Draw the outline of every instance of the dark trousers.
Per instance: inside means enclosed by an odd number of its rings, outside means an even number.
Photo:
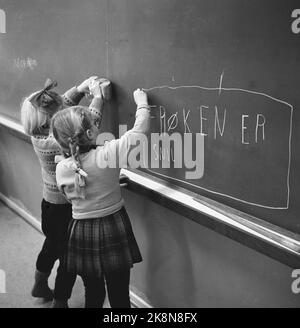
[[[68,227],[69,223],[72,218],[72,208],[71,204],[53,204],[48,202],[43,199],[41,206],[42,210],[42,230],[46,238],[43,245],[42,249],[37,258],[36,267],[39,272],[50,273],[56,260],[61,260],[57,272],[54,293],[54,298],[60,300],[66,300],[71,297],[72,289],[76,279],[76,274],[72,274],[65,271],[62,258],[68,241]]]
[[[84,283],[86,295],[85,294],[86,299],[85,306],[87,308],[95,308],[102,307],[104,302],[106,293],[105,286],[105,281],[107,287],[108,297],[110,304],[111,308],[130,308],[129,286],[130,278],[130,269],[112,273],[99,277],[87,277],[83,276],[82,279]]]

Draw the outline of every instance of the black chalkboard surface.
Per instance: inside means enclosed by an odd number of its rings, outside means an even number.
[[[193,160],[198,159],[198,171],[193,173],[193,168],[175,168],[174,151],[181,145],[171,143],[168,153],[161,143],[153,143],[148,152],[164,160],[166,156],[171,155],[170,168],[149,168],[144,170],[149,173],[292,231],[300,234],[300,133],[298,128],[300,121],[299,107],[300,65],[300,21],[297,25],[299,1],[265,0],[85,0],[27,0],[22,2],[15,0],[2,0],[0,6],[6,13],[6,33],[0,35],[0,112],[17,119],[21,98],[43,85],[45,77],[57,78],[61,92],[92,74],[104,75],[114,82],[114,100],[110,105],[110,113],[106,112],[106,127],[116,131],[117,124],[133,123],[134,115],[133,90],[138,87],[147,89],[152,107],[151,132],[176,133],[182,137],[190,135],[185,146],[192,148]],[[197,145],[197,137],[202,133]]]

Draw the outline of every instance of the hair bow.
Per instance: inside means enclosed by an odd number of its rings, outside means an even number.
[[[45,86],[44,88],[33,96],[29,100],[32,104],[34,106],[37,108],[42,107],[44,108],[54,104],[58,104],[57,95],[57,93],[50,90],[57,86],[57,82],[52,80],[48,78],[46,81]]]
[[[89,175],[79,167],[75,164],[77,163],[72,163],[71,167],[75,173],[75,177],[77,184],[79,187],[83,187],[85,186],[85,182],[84,178],[85,178]]]
[[[84,188],[86,185],[85,178],[88,176],[86,172],[85,172],[79,167],[74,163],[72,163],[72,168],[75,173],[75,189],[77,193],[77,196],[82,199],[85,199],[85,192]]]

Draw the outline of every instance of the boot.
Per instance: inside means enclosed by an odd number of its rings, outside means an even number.
[[[46,273],[36,270],[35,273],[35,281],[34,285],[32,289],[31,295],[34,297],[41,298],[43,298],[50,301],[51,300],[53,299],[53,293],[51,289],[49,288],[48,283],[48,278],[50,274],[51,273]]]
[[[68,303],[68,301],[66,300],[60,300],[54,299],[52,303],[52,304],[51,308],[69,308]]]

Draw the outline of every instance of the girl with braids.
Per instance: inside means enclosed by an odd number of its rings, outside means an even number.
[[[123,135],[120,139],[108,141],[103,145],[96,147],[96,142],[99,132],[88,110],[79,106],[71,107],[57,113],[53,118],[52,123],[53,135],[62,148],[63,152],[69,157],[58,163],[56,170],[56,177],[58,187],[72,203],[73,219],[69,226],[69,236],[65,260],[67,271],[81,276],[84,282],[86,292],[93,296],[89,299],[91,307],[102,307],[105,297],[105,281],[111,307],[130,307],[129,288],[130,270],[134,263],[142,261],[141,255],[122,199],[119,181],[119,175],[122,164],[119,160],[127,164],[128,149],[144,136],[149,127],[150,116],[147,95],[144,91],[137,89],[134,93],[134,99],[137,105],[136,118],[134,127]],[[116,166],[110,164],[114,163],[121,163]]]
[[[56,276],[54,294],[48,285],[48,278],[56,260],[60,258],[66,243],[67,231],[68,224],[72,218],[72,212],[71,205],[60,192],[57,187],[55,175],[56,162],[54,161],[55,155],[60,154],[60,148],[53,136],[49,131],[51,118],[57,112],[67,106],[77,105],[86,93],[89,92],[89,87],[92,82],[95,85],[107,80],[97,80],[96,75],[85,80],[77,87],[73,87],[61,96],[56,92],[52,90],[57,84],[48,79],[45,86],[42,90],[35,92],[25,99],[21,108],[21,119],[25,132],[31,136],[31,140],[41,166],[43,183],[43,198],[41,206],[42,230],[46,237],[41,251],[38,256],[36,263],[35,282],[32,291],[32,296],[44,298],[50,300],[54,298],[52,307],[69,307],[67,302],[71,295],[76,276],[65,271],[62,264],[59,265]],[[101,94],[97,93],[97,88],[94,88],[95,93],[89,109],[101,120],[101,113],[103,102]]]

